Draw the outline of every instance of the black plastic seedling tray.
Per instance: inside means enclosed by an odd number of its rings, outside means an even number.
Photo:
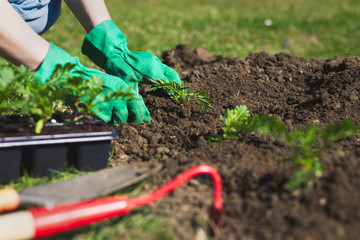
[[[110,148],[110,142],[117,137],[115,129],[107,131],[95,132],[73,133],[46,135],[26,136],[4,137],[0,138],[0,182],[6,182],[17,179],[21,174],[23,169],[37,177],[50,175],[51,170],[61,170],[66,166],[66,162],[73,164],[80,170],[96,170],[104,168],[107,166]]]

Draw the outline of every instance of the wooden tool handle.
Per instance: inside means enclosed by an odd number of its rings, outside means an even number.
[[[19,195],[16,190],[11,188],[7,188],[7,189],[0,190],[0,212],[5,211],[13,210],[17,208],[19,205],[19,200],[20,202]]]
[[[35,235],[35,227],[34,220],[32,214],[28,211],[18,211],[20,212],[11,213],[3,215],[0,218],[0,239],[5,240],[32,239]]]

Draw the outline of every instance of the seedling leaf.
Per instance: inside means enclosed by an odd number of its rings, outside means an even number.
[[[154,91],[158,89],[162,89],[166,90],[169,94],[170,98],[174,100],[179,106],[179,111],[182,112],[183,108],[190,99],[190,97],[198,98],[196,99],[200,100],[200,110],[203,114],[205,112],[207,108],[213,108],[212,104],[211,103],[213,100],[209,98],[203,96],[207,94],[207,93],[208,92],[204,91],[186,92],[189,87],[185,85],[184,81],[181,81],[181,85],[174,81],[170,82],[168,82],[165,80],[161,79],[157,79],[155,80],[154,81],[154,85],[147,91]]]

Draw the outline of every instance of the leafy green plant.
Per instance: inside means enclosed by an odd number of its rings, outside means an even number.
[[[81,75],[86,76],[86,73],[81,71],[74,71],[75,64],[68,63],[64,65],[57,65],[55,69],[52,74],[51,78],[57,78],[57,83],[63,85],[65,102],[68,108],[72,110],[73,120],[75,120],[77,113],[77,107],[80,101],[81,96],[84,96],[86,91],[86,82]]]
[[[125,99],[130,100],[134,98],[134,94],[131,93],[132,88],[125,89],[125,90],[120,87],[115,91],[106,90],[103,86],[104,81],[101,77],[89,76],[85,72],[74,70],[75,65],[69,63],[64,65],[57,65],[50,78],[46,83],[50,85],[48,91],[57,91],[54,93],[48,93],[51,95],[56,96],[56,99],[61,99],[58,106],[62,106],[64,108],[66,104],[70,110],[71,109],[73,113],[73,121],[77,121],[82,118],[87,122],[88,127],[88,131],[92,131],[91,122],[95,115],[101,111],[98,107],[100,104],[117,100]],[[49,105],[56,106],[56,104],[48,102]],[[83,76],[87,76],[85,80]],[[51,111],[49,107],[49,113]]]
[[[286,137],[287,142],[286,143],[293,151],[293,156],[290,160],[292,161],[294,169],[295,170],[291,179],[286,185],[287,189],[293,190],[299,187],[306,189],[311,189],[313,186],[315,178],[320,177],[324,166],[317,160],[322,151],[330,146],[334,142],[342,138],[356,134],[359,128],[351,119],[346,119],[340,123],[330,124],[322,128],[318,127],[312,124],[309,124],[301,128],[288,133]]]
[[[319,156],[323,149],[327,148],[332,143],[340,139],[357,133],[359,127],[349,119],[347,119],[340,123],[327,125],[323,128],[310,124],[290,132],[286,130],[285,125],[273,116],[259,115],[255,115],[251,117],[246,105],[237,106],[234,110],[226,109],[224,116],[220,116],[224,125],[222,128],[223,134],[212,138],[211,140],[216,141],[229,138],[236,139],[241,131],[252,131],[262,133],[268,135],[274,140],[278,141],[291,149],[293,154],[288,160],[292,163],[294,171],[291,179],[287,182],[286,187],[291,190],[307,190],[312,188],[316,178],[320,176],[324,166],[319,161]]]
[[[11,64],[5,62],[0,59],[0,115],[6,114],[10,114],[17,111],[21,105],[21,96],[19,93],[19,89],[22,88],[24,80],[32,77],[33,74],[30,69],[28,69],[24,66],[16,67]]]
[[[76,104],[76,110],[79,111],[80,115],[78,118],[84,118],[87,122],[88,127],[88,131],[92,131],[91,126],[91,120],[93,119],[94,115],[102,111],[98,106],[107,102],[124,99],[125,100],[131,100],[135,98],[135,96],[132,92],[131,94],[132,88],[123,89],[120,87],[115,91],[108,90],[103,87],[104,80],[99,77],[91,77],[79,84],[75,88],[75,85],[69,84],[69,89],[71,89],[76,99],[75,106]]]
[[[115,91],[111,91],[103,87],[104,80],[98,77],[87,76],[85,72],[74,70],[75,64],[57,65],[51,76],[45,82],[40,82],[29,69],[22,67],[17,67],[0,62],[0,116],[4,111],[9,112],[12,108],[21,113],[30,115],[37,119],[35,125],[35,133],[39,134],[46,131],[46,123],[53,115],[56,111],[67,112],[74,112],[72,121],[77,121],[82,118],[88,123],[88,130],[92,132],[91,125],[91,121],[100,110],[98,106],[104,103],[123,99],[130,100],[134,98],[134,94],[131,92],[132,88],[124,89],[120,87]]]
[[[35,128],[35,133],[40,135],[40,133],[46,125],[45,124],[48,119],[50,119],[55,110],[54,109],[63,105],[64,94],[64,90],[58,83],[58,78],[51,78],[42,84],[37,78],[33,78],[26,82],[24,89],[22,91],[22,95],[24,100],[26,104],[22,105],[23,112],[36,115],[40,118],[36,123]]]
[[[250,114],[246,106],[242,105],[244,106],[238,106],[234,109],[226,109],[225,112],[224,116],[220,115],[221,121],[222,121],[224,125],[222,129],[224,132],[223,138],[229,138],[236,139],[236,135],[243,129],[245,124],[248,124],[248,119],[250,118]]]
[[[212,102],[214,101],[210,98],[204,96],[208,93],[204,91],[187,92],[188,86],[185,85],[184,81],[181,81],[181,85],[174,81],[168,82],[162,79],[156,79],[154,84],[152,85],[154,86],[147,91],[154,91],[158,89],[162,89],[166,90],[169,94],[171,99],[173,99],[179,106],[179,112],[183,112],[184,107],[191,97],[197,98],[201,102],[200,104],[200,108],[201,112],[205,112],[207,108],[213,108],[213,107],[211,103]]]

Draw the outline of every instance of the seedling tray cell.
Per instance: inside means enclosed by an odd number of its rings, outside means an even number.
[[[6,137],[0,138],[0,182],[7,182],[18,178],[21,172],[21,165],[27,172],[37,176],[45,176],[50,174],[52,170],[60,170],[64,168],[67,162],[74,164],[80,170],[97,170],[106,167],[109,155],[110,145],[111,140],[116,139],[116,130],[114,129],[108,131],[96,132],[72,133],[48,135]]]
[[[17,179],[20,175],[21,161],[22,150],[20,148],[14,147],[16,148],[0,148],[0,183],[9,182],[9,181]]]
[[[23,152],[22,161],[23,165],[27,171],[32,173],[36,177],[41,177],[49,175],[53,170],[62,170],[66,167],[67,153],[67,146],[60,144],[52,144],[50,145],[32,146],[24,148]]]
[[[79,144],[75,144],[70,148],[69,157],[69,161],[74,165],[80,170],[84,171],[101,169],[106,167],[107,165],[109,155],[110,147],[109,141],[99,141],[95,142],[86,142]]]

